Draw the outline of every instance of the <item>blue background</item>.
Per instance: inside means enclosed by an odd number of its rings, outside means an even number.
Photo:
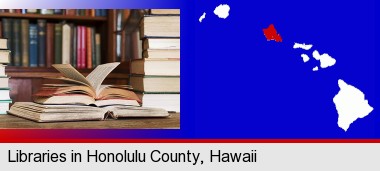
[[[380,138],[378,112],[378,100],[375,92],[377,79],[375,70],[378,65],[376,46],[377,42],[375,30],[377,23],[375,19],[375,11],[379,10],[373,0],[353,1],[319,1],[270,1],[255,2],[217,1],[196,4],[195,15],[190,21],[186,18],[182,18],[182,23],[195,25],[195,56],[189,55],[187,49],[182,49],[181,85],[183,117],[181,126],[186,127],[192,123],[188,122],[186,115],[195,114],[195,137],[220,138],[310,138]],[[338,115],[332,100],[339,90],[337,83],[339,78],[363,91],[371,106],[375,108],[373,112],[363,119],[359,119],[352,124],[346,133],[337,125]],[[312,72],[312,68],[318,63],[312,59],[307,63],[303,62],[299,54],[304,53],[310,55],[315,48],[321,53],[327,53],[336,59],[337,63],[333,67]],[[273,41],[266,41],[262,29],[267,27],[273,23],[283,39],[283,43],[277,43]],[[213,12],[214,8],[223,2],[231,6],[230,16],[226,19],[219,19]],[[314,44],[312,50],[292,49],[294,42]],[[193,42],[186,37],[193,33],[183,29],[181,40],[182,47],[189,45]],[[208,13],[201,24],[197,20],[204,12]],[[180,14],[187,15],[189,8],[185,7]]]
[[[303,1],[299,0],[285,1],[276,0],[268,1],[237,1],[227,0],[223,1],[177,0],[141,0],[137,1],[111,0],[78,1],[72,0],[63,1],[41,0],[4,0],[1,7],[15,9],[28,8],[181,8],[181,130],[122,130],[22,130],[16,134],[8,135],[35,138],[102,138],[106,139],[133,138],[221,138],[225,139],[234,138],[303,138],[307,139],[332,138],[380,138],[379,93],[376,89],[379,84],[379,49],[379,35],[378,31],[380,3],[373,0],[350,1],[314,0]],[[337,124],[338,115],[332,100],[339,90],[337,79],[341,79],[363,91],[374,110],[366,118],[356,120],[345,133]],[[312,68],[318,64],[312,59],[305,64],[300,56],[303,52],[310,56],[315,48],[321,53],[327,53],[336,59],[337,63],[332,67],[312,73]],[[273,23],[284,41],[280,43],[265,40],[262,29],[267,27]],[[212,13],[219,4],[228,4],[231,8],[229,18],[221,19]],[[292,48],[294,42],[314,44],[313,48],[308,51]],[[204,12],[208,13],[202,23],[197,20]]]

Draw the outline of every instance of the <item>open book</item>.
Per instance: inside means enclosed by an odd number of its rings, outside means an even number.
[[[130,106],[108,106],[98,107],[78,105],[43,105],[31,102],[16,102],[7,113],[20,117],[38,122],[48,122],[71,121],[98,120],[113,119],[124,117],[165,117],[170,116],[166,110],[158,108],[150,108]]]
[[[113,70],[121,63],[116,62],[114,63],[110,63],[97,66],[87,77],[85,77],[69,64],[54,64],[53,67],[63,74],[63,77],[51,77],[47,79],[61,80],[67,84],[45,84],[34,96],[34,102],[42,104],[81,104],[88,105],[92,104],[97,106],[108,105],[127,105],[138,106],[141,101],[133,91],[130,91],[131,87],[127,85],[102,85],[102,83],[112,70]]]

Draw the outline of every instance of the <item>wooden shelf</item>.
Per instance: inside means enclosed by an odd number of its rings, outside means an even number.
[[[105,17],[82,16],[49,14],[51,15],[33,14],[5,13],[0,13],[0,18],[19,19],[27,19],[31,23],[35,24],[37,20],[42,19],[47,20],[48,23],[64,23],[62,22],[90,27],[94,27],[97,33],[101,35],[101,63],[107,63],[116,61],[116,38],[114,30],[116,30],[116,10],[107,10],[107,16]],[[43,84],[54,83],[61,83],[60,81],[48,79],[43,79],[47,77],[55,77],[62,76],[56,69],[45,67],[26,67],[6,66],[5,71],[10,78],[9,83],[11,99],[15,102],[24,101],[32,101],[33,94],[37,92],[41,88]],[[104,81],[104,84],[117,85],[123,85],[128,84],[129,72],[129,62],[123,62],[111,73],[107,77]],[[86,76],[94,69],[78,69],[79,72]]]
[[[107,21],[107,17],[102,17],[84,16],[65,15],[49,14],[51,15],[33,14],[28,14],[10,13],[0,13],[0,17],[16,18],[35,19],[42,19],[57,20],[61,20],[80,21],[97,21],[102,22]]]

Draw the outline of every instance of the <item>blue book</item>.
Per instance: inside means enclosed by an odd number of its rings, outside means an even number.
[[[100,17],[98,16],[102,16],[102,10],[100,9],[95,9],[95,16]]]
[[[54,9],[53,12],[54,10],[54,14],[63,14],[63,10],[61,9]]]
[[[101,12],[102,13],[101,16],[106,17],[107,15],[107,10],[106,9],[102,9]]]
[[[37,31],[38,33],[37,24],[30,24],[29,27],[29,57],[30,67],[37,67],[38,65],[38,36]]]

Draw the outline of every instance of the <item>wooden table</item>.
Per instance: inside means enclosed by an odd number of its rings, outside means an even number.
[[[0,115],[0,129],[13,128],[11,129],[17,128],[24,129],[22,128],[29,129],[141,129],[139,128],[146,129],[180,129],[180,113],[173,113],[170,117],[166,118],[120,118],[117,120],[93,121],[66,122],[44,123],[39,123],[21,118],[11,115]]]

